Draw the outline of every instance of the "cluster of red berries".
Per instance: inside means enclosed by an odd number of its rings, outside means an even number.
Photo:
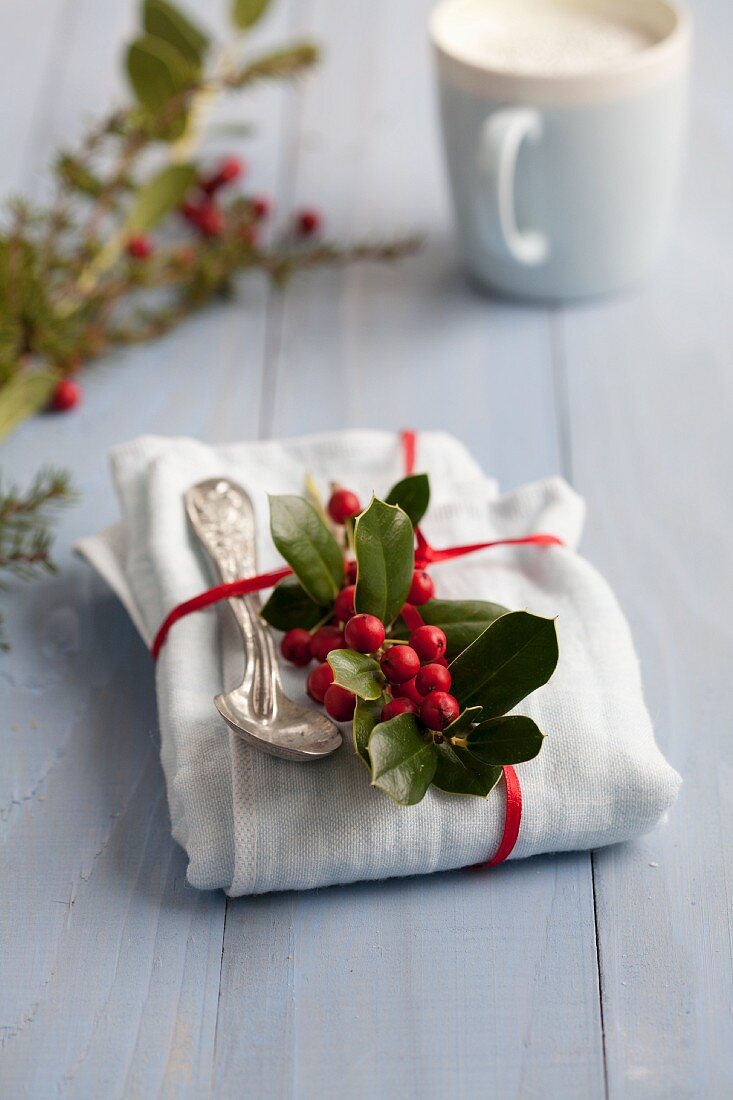
[[[219,237],[225,228],[225,214],[216,202],[216,196],[221,189],[239,179],[245,173],[245,166],[241,160],[230,156],[221,161],[215,171],[199,179],[197,186],[198,193],[195,197],[186,199],[181,208],[181,212],[188,223],[193,226],[203,237]]]
[[[204,238],[213,238],[221,236],[226,227],[225,213],[215,200],[219,191],[242,177],[247,169],[245,165],[238,157],[228,156],[221,161],[215,171],[203,176],[197,181],[195,192],[182,203],[180,211],[186,221]],[[302,209],[294,217],[294,232],[304,238],[316,235],[322,229],[322,216],[316,209]],[[126,251],[131,258],[142,261],[153,255],[156,248],[152,239],[147,233],[136,233],[127,240]],[[272,213],[272,201],[265,196],[254,196],[249,202],[253,223],[260,223]],[[258,230],[256,224],[245,227],[244,234],[248,244],[255,246],[258,240]]]
[[[382,709],[381,720],[386,721],[406,712],[417,715],[426,727],[437,735],[458,717],[460,706],[450,692],[451,676],[445,656],[447,642],[444,632],[436,626],[422,625],[411,631],[408,643],[387,641],[384,624],[375,615],[355,613],[356,561],[347,561],[345,573],[346,583],[334,600],[332,624],[318,627],[312,634],[303,628],[293,628],[284,635],[280,646],[283,656],[296,666],[305,667],[314,659],[320,664],[308,674],[307,691],[315,701],[323,703],[330,716],[339,722],[352,720],[356,706],[356,696],[346,688],[333,682],[334,674],[326,659],[331,651],[345,647],[377,658],[392,698]],[[335,523],[343,524],[360,513],[362,504],[352,491],[337,487],[332,493],[327,506],[328,514]],[[432,598],[434,591],[433,581],[423,569],[415,569],[408,597],[409,604],[420,605]]]

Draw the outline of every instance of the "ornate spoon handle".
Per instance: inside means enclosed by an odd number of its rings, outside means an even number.
[[[257,571],[254,510],[250,498],[240,486],[226,478],[216,478],[197,483],[185,493],[185,505],[192,527],[211,560],[222,582],[227,582],[255,575]],[[275,717],[280,680],[277,658],[272,636],[258,613],[261,605],[259,593],[230,599],[228,603],[240,629],[246,654],[246,669],[242,689],[248,695],[253,714],[267,722]]]

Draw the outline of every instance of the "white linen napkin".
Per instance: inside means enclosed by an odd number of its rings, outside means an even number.
[[[550,682],[516,708],[533,717],[548,736],[538,758],[517,766],[524,802],[520,835],[511,859],[560,850],[591,848],[631,838],[652,828],[675,799],[681,780],[658,751],[643,700],[638,665],[626,622],[606,582],[576,551],[584,516],[583,502],[563,480],[553,476],[502,497],[459,442],[442,432],[419,435],[416,470],[430,473],[433,500],[422,527],[436,547],[546,531],[560,536],[565,547],[497,548],[433,567],[438,597],[487,599],[557,619],[561,660]],[[155,667],[162,749],[173,834],[189,855],[188,880],[198,888],[223,888],[232,896],[430,872],[480,863],[494,854],[503,830],[505,799],[502,783],[485,800],[449,795],[432,788],[417,807],[400,807],[373,787],[345,732],[345,746],[325,761],[300,765],[251,750],[229,730],[214,708],[212,696],[239,683],[244,659],[226,607],[194,614],[174,625]],[[144,437],[112,451],[112,469],[121,510],[120,523],[80,543],[78,549],[117,592],[148,645],[168,610],[214,583],[187,524],[182,497],[192,483],[215,475],[238,480],[252,496],[258,523],[258,567],[262,571],[279,564],[269,536],[267,493],[301,493],[307,471],[324,487],[336,479],[367,500],[373,490],[382,495],[404,474],[399,437],[387,432],[350,431],[298,439],[213,447],[192,440]],[[305,700],[303,672],[283,667],[285,692]]]

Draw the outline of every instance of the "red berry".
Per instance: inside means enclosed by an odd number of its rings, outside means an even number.
[[[311,660],[311,636],[308,631],[302,628],[293,628],[286,633],[281,642],[281,652],[286,660],[299,667],[305,667]]]
[[[251,208],[253,217],[258,221],[266,219],[272,213],[272,204],[270,198],[263,196],[259,196],[251,199]]]
[[[416,714],[418,709],[416,704],[406,697],[394,699],[383,707],[380,714],[380,722],[386,722],[400,714],[407,713]]]
[[[345,574],[347,579],[350,584],[355,584],[357,576],[357,564],[355,560],[351,560],[346,563]]]
[[[194,223],[203,236],[214,237],[221,235],[225,225],[225,220],[223,212],[219,207],[212,203],[207,203],[200,206]]]
[[[244,163],[238,158],[234,156],[229,156],[222,160],[217,171],[218,178],[224,183],[229,183],[234,181],[243,175],[245,168]]]
[[[127,242],[127,251],[130,256],[136,259],[145,259],[152,255],[154,251],[154,246],[150,237],[147,234],[141,233],[130,236]]]
[[[420,667],[420,660],[414,649],[405,645],[395,645],[389,647],[382,657],[380,663],[381,669],[389,682],[393,684],[401,684],[414,678]]]
[[[448,668],[437,663],[424,665],[416,675],[416,686],[421,695],[426,696],[432,691],[449,692],[451,685],[451,675]]]
[[[418,692],[415,681],[416,677],[401,684],[394,686],[392,690],[395,698],[404,698],[410,700],[419,708],[423,701],[423,696]]]
[[[359,614],[350,618],[346,624],[344,635],[348,647],[362,653],[371,653],[379,649],[385,640],[385,628],[381,621],[375,616],[368,614]]]
[[[332,683],[334,676],[333,671],[328,663],[324,663],[319,665],[310,672],[307,679],[307,691],[311,698],[320,703],[323,703],[326,691]]]
[[[308,208],[301,211],[297,214],[296,221],[296,226],[298,234],[303,237],[313,236],[321,230],[322,226],[322,216],[318,210]]]
[[[445,668],[449,668],[449,663],[445,656],[436,657],[432,663],[441,666]]]
[[[355,597],[355,585],[351,584],[343,588],[339,593],[335,600],[333,609],[334,615],[339,622],[347,622],[355,613],[354,599]]]
[[[343,489],[337,489],[332,494],[328,502],[327,508],[329,515],[334,522],[338,524],[344,524],[346,520],[355,516],[361,512],[361,505],[359,499],[353,492]]]
[[[416,569],[413,574],[412,580],[407,599],[407,602],[416,606],[424,604],[434,596],[434,583],[428,573],[424,570]]]
[[[244,165],[239,158],[231,156],[222,160],[216,171],[211,175],[203,179],[199,182],[200,189],[207,195],[213,194],[222,187],[238,179],[244,173]]]
[[[324,701],[325,707],[329,715],[337,721],[347,721],[352,720],[356,706],[356,696],[341,685],[331,684],[325,692]]]
[[[180,211],[183,217],[190,223],[196,225],[201,207],[199,203],[189,198],[184,200],[180,207]]]
[[[447,640],[443,631],[436,626],[423,625],[411,632],[409,639],[409,644],[418,654],[423,663],[435,663],[439,657],[444,655],[447,645]]]
[[[50,405],[52,410],[58,412],[67,411],[78,405],[82,397],[82,391],[80,387],[76,382],[69,378],[64,378],[59,381],[56,386],[52,395]]]
[[[310,648],[312,657],[319,662],[325,661],[328,655],[332,650],[344,647],[344,635],[338,628],[331,626],[324,626],[315,631],[311,637]]]
[[[461,711],[457,700],[447,692],[441,691],[431,691],[423,701],[420,710],[420,717],[424,724],[431,730],[442,731],[456,719]]]

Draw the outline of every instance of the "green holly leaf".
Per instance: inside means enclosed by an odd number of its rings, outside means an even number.
[[[334,673],[334,682],[346,688],[362,699],[375,700],[381,697],[383,691],[384,679],[377,661],[367,655],[358,653],[349,649],[335,649],[328,654],[327,660]]]
[[[234,0],[231,11],[232,19],[234,24],[238,29],[243,30],[247,29],[261,18],[269,4],[269,0]]]
[[[376,724],[369,738],[368,749],[372,770],[372,784],[383,790],[399,804],[412,805],[422,800],[434,776],[438,758],[437,747],[432,741],[426,739],[414,715],[402,714],[385,723]]]
[[[486,797],[494,787],[502,775],[502,769],[482,762],[464,748],[450,745],[447,742],[436,746],[437,754],[437,764],[432,784],[445,792],[453,794]]]
[[[547,682],[555,669],[558,658],[558,647],[555,621],[522,611],[506,613],[491,625],[451,663],[452,693],[463,707],[477,705],[484,707],[483,718],[491,718],[505,714],[527,695]]]
[[[358,699],[353,720],[353,740],[355,752],[371,772],[371,761],[369,756],[368,747],[369,738],[374,728],[380,721],[381,710],[389,701],[389,696],[383,694],[377,699],[370,700]]]
[[[326,606],[332,603],[340,589],[344,574],[344,564],[342,551],[334,537],[311,504],[303,498],[293,495],[270,495],[270,524],[273,541],[279,552],[293,570],[305,591],[316,604]]]
[[[446,738],[463,735],[471,726],[479,720],[482,710],[480,706],[468,707],[460,713],[457,719],[446,728],[444,732]]]
[[[386,503],[401,507],[411,520],[413,526],[417,526],[427,511],[430,498],[430,488],[428,474],[417,474],[404,478],[393,486],[386,498]]]
[[[526,716],[504,716],[483,721],[466,735],[466,747],[470,753],[485,763],[494,765],[515,764],[529,760],[537,756],[542,747],[544,736],[533,720]]]
[[[143,7],[143,25],[147,34],[165,41],[194,66],[200,68],[209,43],[209,37],[196,26],[177,8],[166,0],[145,0]]]
[[[128,48],[126,59],[127,72],[134,94],[143,108],[153,116],[163,109],[174,98],[196,81],[197,69],[174,47],[162,39],[149,35],[143,35],[132,42]],[[186,105],[181,103],[180,110],[174,111],[157,128],[159,137],[165,140],[174,140],[180,136],[185,128],[186,116]]]
[[[178,207],[196,178],[196,168],[190,164],[172,164],[165,167],[138,189],[124,225],[124,231],[128,234],[148,230],[160,221],[169,213]]]
[[[294,627],[309,629],[317,625],[327,614],[328,609],[313,602],[296,578],[287,577],[277,585],[262,608],[260,613],[265,620],[276,629],[286,631]]]
[[[367,509],[358,516],[355,524],[354,543],[358,569],[355,599],[356,612],[375,615],[388,627],[398,615],[407,598],[414,569],[414,531],[409,518],[401,508],[388,504],[374,497]]]
[[[39,411],[47,405],[58,381],[58,376],[46,371],[18,372],[3,383],[0,393],[0,439],[12,430],[21,421]]]
[[[447,641],[447,656],[450,661],[456,657],[482,634],[485,629],[508,611],[504,606],[489,601],[436,599],[428,602],[420,606],[420,614],[426,624],[437,626],[445,632]],[[393,636],[399,638],[408,638],[410,631],[400,624]]]

